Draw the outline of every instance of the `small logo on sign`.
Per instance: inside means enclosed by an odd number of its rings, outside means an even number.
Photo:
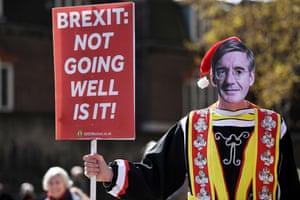
[[[83,131],[82,130],[78,130],[77,132],[77,136],[80,137],[84,136],[83,135]]]

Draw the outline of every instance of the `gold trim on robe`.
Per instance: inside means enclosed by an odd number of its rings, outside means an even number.
[[[250,189],[252,191],[254,200],[272,200],[276,199],[278,182],[277,171],[279,155],[279,145],[280,137],[281,117],[277,113],[270,110],[254,107],[254,115],[248,114],[241,116],[236,116],[237,120],[252,119],[255,121],[254,130],[248,140],[243,152],[243,157],[235,193],[235,199],[246,199]],[[216,142],[215,135],[212,129],[213,120],[222,120],[226,118],[212,112],[213,109],[204,109],[202,110],[192,111],[189,116],[188,133],[188,149],[189,175],[191,191],[188,195],[188,200],[214,200],[216,199],[229,200],[229,196],[223,172],[222,163]]]

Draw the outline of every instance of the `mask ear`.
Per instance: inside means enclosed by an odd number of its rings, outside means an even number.
[[[254,84],[255,80],[255,71],[253,70],[250,74],[250,84],[248,85],[252,86]]]

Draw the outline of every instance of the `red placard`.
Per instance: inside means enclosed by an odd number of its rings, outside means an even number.
[[[56,140],[97,139],[135,139],[134,82],[135,57],[134,46],[134,2],[124,2],[122,3],[114,3],[67,7],[53,8],[52,13],[55,84],[55,106]]]

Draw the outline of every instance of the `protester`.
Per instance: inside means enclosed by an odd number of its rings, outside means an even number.
[[[73,187],[72,188],[73,183],[71,179],[67,173],[63,168],[56,166],[48,169],[43,178],[43,183],[42,181],[43,188],[47,193],[45,200],[88,200],[88,198],[79,188]]]
[[[99,154],[87,155],[83,157],[85,168],[85,175],[89,177],[96,176],[97,181],[103,182],[108,193],[118,198],[142,200],[155,199],[166,199],[184,184],[186,174],[188,175],[190,190],[188,194],[188,199],[212,200],[216,199],[229,200],[240,200],[257,199],[270,200],[281,199],[288,200],[300,197],[300,186],[294,159],[291,139],[284,118],[274,111],[262,108],[246,100],[249,89],[255,82],[255,64],[253,52],[237,37],[230,37],[218,42],[209,49],[202,60],[200,67],[200,77],[199,86],[202,88],[208,85],[209,80],[205,79],[206,75],[210,75],[210,81],[216,88],[218,92],[218,101],[207,108],[192,111],[170,128],[154,147],[147,151],[141,162],[135,163],[120,159],[107,165],[103,156]]]
[[[76,165],[72,167],[70,171],[72,182],[73,180],[73,186],[74,186],[80,189],[85,193],[86,193],[90,192],[88,190],[88,185],[85,175],[84,177],[83,168],[80,166]]]
[[[34,190],[34,186],[30,183],[29,182],[25,182],[21,184],[20,189],[20,199],[23,200],[35,200],[36,198]]]
[[[13,195],[8,194],[5,190],[4,184],[0,182],[0,200],[13,200],[15,199],[11,196]]]

